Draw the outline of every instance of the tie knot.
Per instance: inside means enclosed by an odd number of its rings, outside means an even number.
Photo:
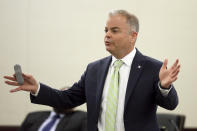
[[[53,119],[57,119],[61,117],[59,116],[61,115],[57,114],[52,117]]]
[[[118,69],[123,65],[123,61],[121,60],[116,60],[114,63],[114,68]]]

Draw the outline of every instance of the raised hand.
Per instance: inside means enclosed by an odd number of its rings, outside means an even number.
[[[179,71],[180,73],[180,66],[178,58],[173,65],[168,69],[167,68],[168,61],[169,60],[165,59],[159,73],[159,77],[161,84],[162,87],[165,88],[169,88],[172,83],[177,80],[178,76],[177,78]]]
[[[19,86],[16,88],[9,91],[11,92],[15,92],[23,90],[24,91],[28,91],[33,93],[37,93],[36,92],[38,88],[38,84],[37,81],[32,77],[34,76],[23,74],[22,74],[24,79],[24,83],[23,85],[19,85],[17,81],[16,82],[16,78],[14,74],[12,78],[12,76],[4,76],[4,78],[8,80],[5,81],[6,84],[14,86]]]

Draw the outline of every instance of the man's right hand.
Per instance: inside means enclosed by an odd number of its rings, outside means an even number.
[[[8,80],[5,81],[6,84],[14,86],[19,86],[16,88],[9,91],[11,92],[15,92],[23,90],[24,91],[28,91],[34,94],[36,93],[38,88],[38,84],[37,82],[33,77],[33,76],[25,74],[22,74],[24,79],[24,83],[23,85],[19,85],[14,74],[13,77],[11,76],[4,76],[4,78]]]

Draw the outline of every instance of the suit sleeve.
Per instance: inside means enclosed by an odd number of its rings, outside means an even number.
[[[167,96],[163,96],[160,90],[159,91],[159,87],[157,87],[156,96],[156,101],[158,105],[164,108],[169,110],[173,110],[177,107],[178,103],[178,98],[177,93],[173,85],[172,85],[171,89]]]
[[[155,78],[154,86],[156,91],[156,93],[155,97],[157,105],[158,105],[164,108],[169,110],[173,110],[177,107],[178,103],[178,96],[176,91],[173,85],[170,86],[172,86],[170,91],[167,96],[165,96],[161,93],[161,89],[160,91],[158,84],[159,80],[159,73],[161,65],[158,67],[157,68],[157,72]]]
[[[32,103],[46,105],[57,108],[72,108],[82,104],[86,102],[85,89],[85,83],[86,71],[82,76],[80,80],[71,87],[70,89],[62,91],[55,89],[52,88],[48,86],[41,83],[40,86],[40,90],[37,96],[36,97],[30,94],[30,98]]]

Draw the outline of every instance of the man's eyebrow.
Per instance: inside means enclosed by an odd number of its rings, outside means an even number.
[[[118,27],[113,27],[109,29],[113,30],[116,29],[121,29]]]
[[[111,30],[116,29],[121,29],[118,27],[112,27],[110,28]],[[105,27],[105,29],[108,29],[108,27]]]

